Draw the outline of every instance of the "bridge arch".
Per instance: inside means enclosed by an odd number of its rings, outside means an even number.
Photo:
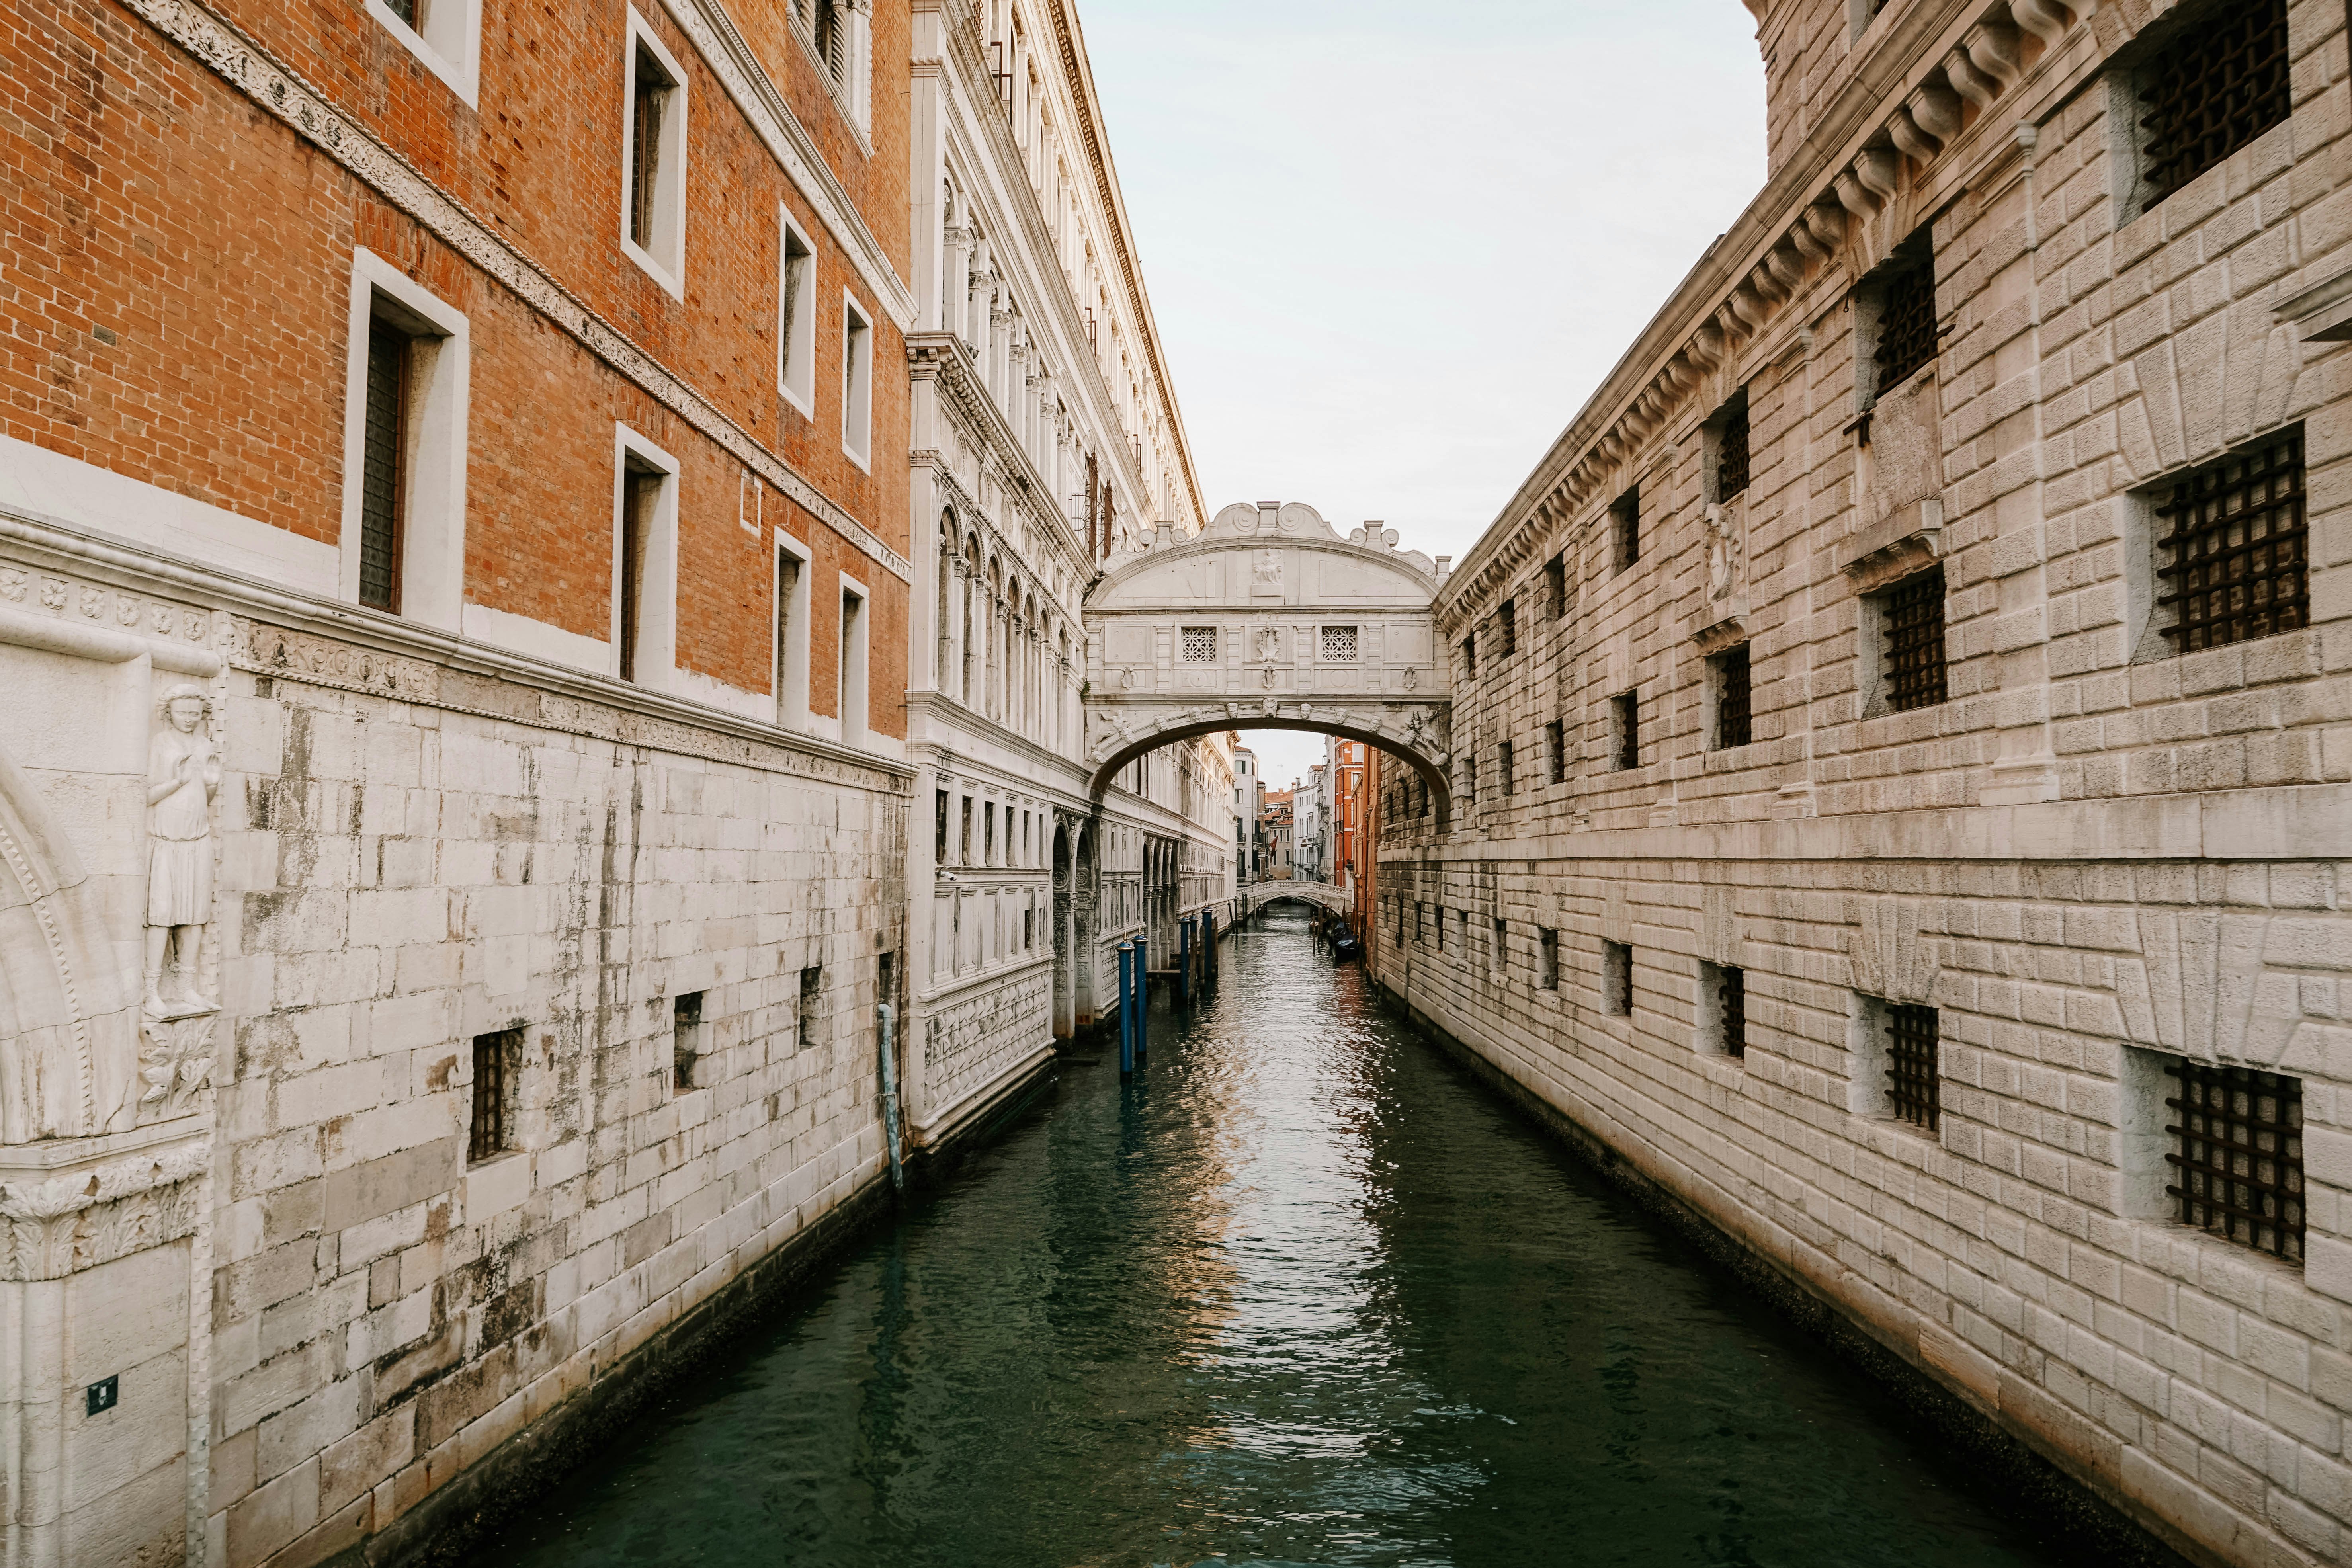
[[[1401,759],[1423,776],[1440,826],[1451,820],[1450,668],[1429,608],[1444,573],[1428,555],[1398,551],[1396,531],[1370,522],[1344,538],[1310,506],[1296,502],[1228,505],[1198,536],[1184,540],[1164,524],[1142,549],[1114,554],[1087,594],[1084,758],[1097,804],[1119,769],[1149,751],[1199,734],[1240,728],[1310,731],[1362,741]]]

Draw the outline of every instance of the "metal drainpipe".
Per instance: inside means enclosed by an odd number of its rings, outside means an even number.
[[[899,1100],[894,1044],[894,1007],[886,1002],[878,1006],[881,1085],[889,1172],[894,1193],[903,1194],[904,1184],[899,1120]]]

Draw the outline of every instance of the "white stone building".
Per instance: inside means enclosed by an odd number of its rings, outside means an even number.
[[[1737,1244],[1759,1273],[1830,1306],[1870,1342],[2200,1562],[2279,1564],[2352,1561],[2352,1149],[2346,866],[2352,839],[2352,204],[2346,8],[2336,1],[1750,0],[1769,68],[1770,171],[1767,187],[1693,268],[1442,589],[1435,610],[1454,655],[1455,820],[1444,832],[1417,789],[1384,769],[1374,962],[1382,983],[1531,1105],[1601,1148],[1628,1181]]]
[[[1230,742],[1213,734],[1142,758],[1123,771],[1096,810],[1081,759],[1085,639],[1079,601],[1103,559],[1165,529],[1197,533],[1202,514],[1076,20],[1066,0],[992,0],[981,6],[916,0],[912,136],[917,326],[910,335],[912,537],[921,542],[909,636],[908,745],[919,811],[929,819],[910,841],[909,1119],[922,1137],[941,1137],[1024,1089],[1050,1061],[1054,1039],[1087,1026],[1116,1000],[1116,942],[1143,932],[1155,967],[1172,967],[1178,920],[1233,896]]]

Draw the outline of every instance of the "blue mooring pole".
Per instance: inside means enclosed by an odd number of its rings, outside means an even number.
[[[1139,934],[1134,942],[1134,970],[1136,977],[1135,996],[1134,1056],[1139,1066],[1148,1058],[1148,945],[1146,936]]]
[[[1122,942],[1118,946],[1119,983],[1118,1021],[1119,1039],[1119,1065],[1122,1077],[1130,1077],[1134,1071],[1135,1060],[1132,1000],[1132,945]]]
[[[1176,972],[1177,1000],[1180,1006],[1189,1007],[1192,997],[1191,977],[1193,949],[1192,942],[1192,922],[1190,916],[1180,920],[1179,962]]]

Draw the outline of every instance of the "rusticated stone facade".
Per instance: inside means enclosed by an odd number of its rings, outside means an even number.
[[[2341,1086],[2352,1080],[2352,923],[2341,882],[2352,843],[2352,423],[2344,378],[2352,207],[2341,168],[2352,112],[2344,8],[2335,5],[1753,0],[1770,78],[1771,177],[1531,474],[1437,598],[1454,667],[1455,826],[1443,832],[1418,784],[1383,759],[1373,964],[1390,991],[1660,1191],[2200,1562],[2294,1564],[2352,1560],[2352,1170]],[[2188,1173],[2208,1081],[2254,1121],[2231,1182],[2201,1188]],[[2222,57],[2260,65],[2224,135],[2167,141]],[[2188,568],[2213,560],[2219,597]]]

